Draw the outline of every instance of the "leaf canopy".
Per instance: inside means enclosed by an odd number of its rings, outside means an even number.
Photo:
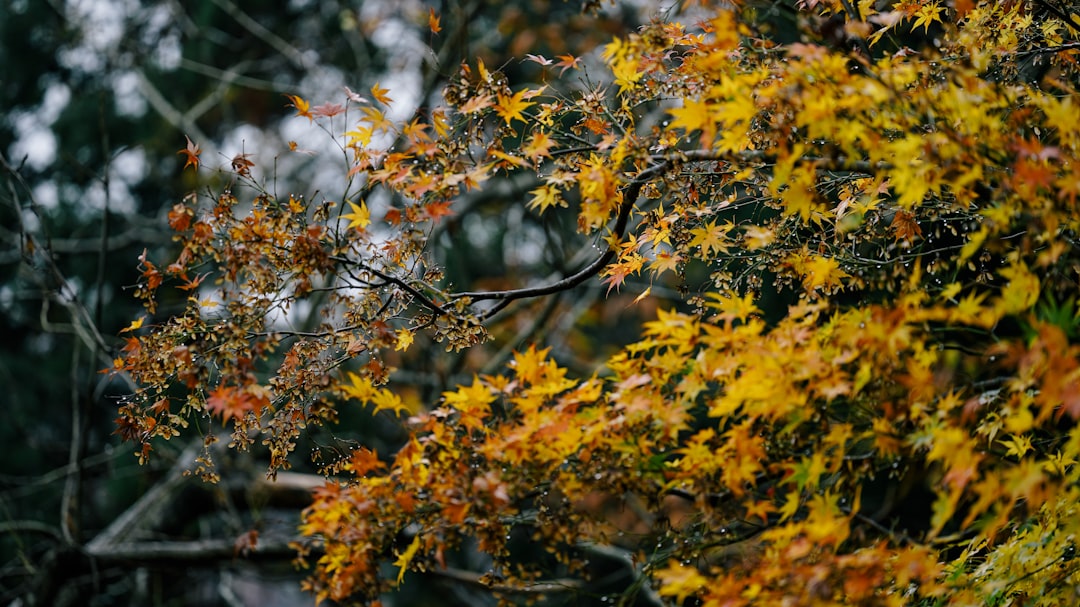
[[[469,541],[490,557],[491,588],[527,590],[548,574],[580,575],[598,546],[626,550],[641,567],[624,597],[653,586],[659,601],[728,605],[1064,604],[1075,597],[1080,397],[1080,346],[1074,343],[1077,319],[1056,304],[1077,299],[1080,123],[1076,120],[1078,19],[1051,0],[1022,3],[862,3],[800,2],[807,28],[799,41],[784,43],[753,6],[701,7],[707,18],[658,20],[603,47],[604,85],[568,55],[542,85],[515,85],[480,61],[464,66],[444,91],[445,105],[406,125],[348,98],[340,138],[346,189],[339,198],[288,206],[254,182],[243,205],[232,192],[186,201],[177,258],[158,267],[145,260],[139,293],[151,318],[116,364],[142,387],[121,409],[120,428],[149,454],[154,436],[170,436],[192,415],[212,414],[228,426],[234,446],[267,445],[272,471],[288,467],[299,436],[312,425],[333,423],[352,400],[401,417],[402,446],[380,458],[364,445],[324,468],[329,480],[306,511],[302,531],[317,556],[309,586],[320,599],[371,599],[403,582],[405,571],[447,570],[446,555]],[[489,369],[412,411],[392,388],[394,353],[435,341],[457,351],[488,341],[510,303],[555,295],[591,281],[605,282],[609,294],[636,283],[681,294],[592,374],[572,373],[549,348],[521,347],[505,369]],[[517,179],[515,212],[570,215],[582,239],[600,249],[555,278],[512,277],[498,288],[451,284],[434,261],[435,231],[481,193]],[[209,311],[193,294],[178,314],[158,314],[158,297],[200,272],[210,272],[219,307]],[[308,332],[275,321],[299,305],[318,307],[322,321]],[[523,559],[511,540],[522,528],[556,560]],[[326,125],[331,115],[292,97],[299,116]],[[636,513],[631,520],[599,505],[610,497]],[[395,556],[396,580],[386,578],[379,562]],[[370,94],[387,108],[395,102],[376,84]],[[176,400],[179,414],[152,404]]]

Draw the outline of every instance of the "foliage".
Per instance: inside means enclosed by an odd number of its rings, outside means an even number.
[[[395,91],[381,88],[317,106],[300,96],[289,97],[297,115],[325,130],[341,146],[344,185],[337,198],[278,196],[234,159],[232,185],[212,195],[191,195],[169,212],[180,254],[164,263],[141,258],[139,293],[149,318],[129,336],[113,370],[131,375],[141,388],[120,408],[119,430],[147,459],[156,437],[168,438],[207,415],[224,424],[235,448],[266,444],[274,471],[284,469],[305,428],[334,422],[355,403],[400,420],[407,437],[393,454],[358,445],[324,466],[329,479],[305,513],[302,551],[316,563],[309,585],[318,598],[371,600],[402,582],[407,571],[446,571],[452,552],[472,542],[493,560],[481,582],[498,594],[548,588],[547,575],[583,575],[588,557],[613,546],[630,553],[641,577],[624,589],[623,600],[654,587],[658,600],[709,604],[1065,604],[1075,595],[1080,396],[1080,349],[1076,344],[1078,144],[1076,50],[1080,19],[1051,0],[1023,3],[904,1],[882,10],[879,3],[802,2],[800,41],[787,43],[753,5],[709,9],[706,18],[657,20],[601,49],[610,85],[579,74],[578,57],[527,59],[545,67],[543,85],[515,87],[503,72],[470,60],[446,86],[443,105],[400,123],[388,118]],[[575,378],[541,346],[520,347],[504,373],[481,373],[420,411],[388,386],[394,360],[427,338],[453,351],[475,347],[512,302],[563,292],[599,277],[611,293],[639,278],[686,293],[681,305],[660,312],[595,374]],[[479,193],[520,176],[530,186],[516,203],[543,217],[567,213],[601,252],[561,278],[487,290],[451,284],[433,258],[434,232]],[[158,301],[179,289],[188,300],[182,314],[158,315]],[[297,330],[289,323],[299,309],[321,315],[317,330]],[[521,557],[520,534],[555,559]],[[598,505],[611,498],[636,514],[631,522]],[[196,145],[187,143],[188,162],[198,167]],[[214,479],[208,455],[198,472]],[[379,564],[394,557],[395,577]]]

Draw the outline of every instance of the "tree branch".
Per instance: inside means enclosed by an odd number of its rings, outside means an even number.
[[[462,292],[451,294],[452,299],[468,298],[474,301],[485,300],[510,300],[548,295],[573,288],[595,275],[615,257],[617,251],[610,247],[591,263],[576,273],[563,279],[547,285],[499,291],[484,291]],[[643,185],[671,166],[671,162],[665,158],[658,164],[644,170],[628,183],[624,192],[624,199],[612,231],[613,235],[621,239],[627,226],[631,211]]]
[[[575,591],[580,589],[584,586],[580,580],[570,578],[526,583],[522,584],[502,583],[488,581],[484,576],[474,572],[453,568],[433,569],[426,573],[465,584],[491,592],[496,592],[506,594],[551,594]]]
[[[203,445],[203,440],[196,439],[191,442],[180,455],[166,476],[89,542],[85,546],[86,552],[92,556],[108,556],[119,546],[129,543],[130,538],[141,529],[153,524],[170,502],[173,494],[188,480],[184,473]]]
[[[1055,53],[1080,49],[1080,42],[1072,42],[1068,43],[1064,43],[1055,47],[1045,47],[1016,52],[1017,57],[1024,57],[1034,55],[1052,54]]]
[[[168,562],[204,562],[210,560],[227,560],[238,558],[236,543],[232,540],[218,539],[185,541],[149,541],[119,542],[105,547],[97,546],[91,555],[98,561],[111,562],[135,562],[140,564]],[[260,538],[255,547],[243,559],[289,559],[296,556],[296,550],[291,546],[292,540]]]
[[[253,19],[230,0],[213,0],[213,2],[257,38],[269,45],[291,61],[296,67],[309,71],[316,69],[315,65],[299,50],[280,37],[275,34]]]

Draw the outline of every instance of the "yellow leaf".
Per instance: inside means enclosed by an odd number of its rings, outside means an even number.
[[[360,376],[349,371],[348,376],[352,385],[343,386],[343,390],[346,396],[365,402],[369,401],[375,396],[376,390],[373,386],[370,378]]]
[[[1006,456],[1015,456],[1020,459],[1029,451],[1033,449],[1030,436],[1024,435],[1015,435],[1010,439],[1001,441],[1001,444],[1006,447]]]
[[[726,235],[735,225],[729,222],[718,226],[713,221],[709,221],[707,224],[690,230],[693,239],[690,241],[689,246],[699,246],[704,254],[712,256],[717,253],[727,253],[728,249],[726,242]]]
[[[697,130],[711,132],[715,130],[713,117],[710,113],[710,105],[708,101],[692,99],[684,99],[682,107],[670,109],[669,113],[674,117],[668,128],[685,128],[687,133]]]
[[[780,522],[782,522],[792,517],[797,511],[800,505],[799,494],[795,491],[791,491],[786,496],[786,500],[783,506],[779,511],[781,515]]]
[[[480,77],[481,82],[487,82],[491,80],[490,74],[481,58],[478,58],[477,63],[478,70]]]
[[[130,332],[141,328],[145,320],[145,316],[144,316],[134,321],[127,327],[121,330],[120,333]]]
[[[396,331],[396,341],[395,350],[407,350],[409,346],[413,343],[414,337],[414,332],[404,328]]]
[[[981,247],[985,241],[989,233],[987,228],[984,227],[979,230],[969,235],[968,240],[961,249],[957,264],[961,264],[975,254]]]
[[[528,209],[538,209],[542,215],[548,208],[558,206],[566,207],[567,203],[560,197],[558,188],[552,185],[548,184],[530,191],[533,197],[528,204]]]
[[[398,556],[394,563],[399,569],[397,580],[398,585],[402,582],[406,569],[420,548],[420,536],[417,534],[405,551]]]
[[[935,22],[941,22],[940,14],[943,10],[936,1],[920,7],[914,14],[918,17],[912,26],[912,32],[920,26],[924,26],[924,33],[928,32],[928,28]]]
[[[710,579],[701,574],[696,568],[672,561],[666,568],[655,573],[660,583],[658,591],[661,596],[675,597],[676,604],[681,604],[704,588],[709,584]]]
[[[765,227],[754,225],[745,226],[744,244],[748,250],[754,250],[768,246],[775,240],[775,234],[772,230]]]
[[[388,97],[389,89],[381,88],[378,81],[371,88],[370,90],[374,98],[385,105],[389,105],[393,102],[392,98]]]
[[[373,129],[369,126],[360,124],[355,130],[347,131],[345,135],[348,139],[348,146],[354,146],[366,147],[370,144],[373,134]]]
[[[1037,276],[1030,272],[1027,267],[1021,261],[1003,269],[999,272],[1002,277],[1009,279],[1009,283],[1002,290],[999,305],[1001,310],[1007,314],[1014,314],[1031,308],[1038,300],[1040,289],[1040,282]]]
[[[635,305],[639,303],[651,294],[651,286],[649,286],[641,293],[634,299],[631,305]]]
[[[370,224],[370,214],[365,202],[362,201],[360,205],[350,202],[348,203],[351,209],[350,213],[342,215],[342,218],[349,220],[348,229],[355,228],[362,231]]]
[[[526,101],[526,95],[530,92],[527,90],[522,90],[510,97],[505,96],[501,94],[498,95],[498,102],[495,108],[497,114],[504,118],[508,126],[514,118],[525,122],[523,111],[536,103]]]
[[[445,111],[441,109],[437,109],[432,112],[432,123],[438,136],[441,137],[446,137],[450,129],[450,124]]]
[[[404,412],[408,414],[409,410],[399,396],[393,392],[387,389],[377,389],[370,402],[373,406],[375,414],[388,410],[395,415],[399,415]]]
[[[310,112],[310,103],[298,96],[294,95],[285,95],[290,101],[289,107],[294,107],[297,111],[296,116],[308,117],[309,121],[313,120],[313,116]]]
[[[842,279],[851,276],[840,268],[839,263],[834,258],[813,254],[793,254],[789,259],[796,269],[803,277],[803,286],[808,292],[824,287],[826,291],[843,286]]]
[[[941,300],[951,300],[960,292],[962,285],[958,282],[952,282],[944,287],[942,291],[938,295]]]

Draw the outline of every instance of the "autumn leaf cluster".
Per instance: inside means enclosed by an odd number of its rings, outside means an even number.
[[[114,365],[142,387],[120,410],[119,431],[148,457],[155,437],[169,438],[207,414],[229,429],[233,446],[267,445],[273,470],[288,467],[299,436],[310,426],[333,423],[350,401],[399,420],[407,439],[395,453],[360,445],[325,469],[330,479],[304,514],[302,550],[316,566],[308,586],[319,598],[372,600],[402,582],[407,571],[445,571],[450,554],[470,541],[493,560],[488,579],[525,590],[556,571],[585,576],[584,556],[597,546],[618,546],[640,563],[641,584],[672,605],[693,597],[707,605],[1066,604],[1078,588],[1080,360],[1076,315],[1080,160],[1076,57],[1080,18],[1052,0],[1025,3],[908,1],[895,3],[800,2],[804,33],[798,42],[782,43],[752,6],[710,9],[707,19],[656,21],[600,49],[607,79],[577,78],[578,58],[566,56],[541,86],[520,86],[480,61],[463,64],[444,90],[445,103],[401,124],[387,118],[391,92],[376,85],[369,101],[349,91],[343,104],[317,106],[291,95],[297,115],[328,129],[347,159],[340,197],[278,199],[234,161],[234,187],[215,196],[191,196],[169,214],[180,253],[168,264],[141,258],[139,290],[152,320],[133,329]],[[422,335],[455,350],[488,340],[492,320],[512,302],[552,295],[598,279],[610,291],[669,284],[685,297],[641,327],[640,337],[587,377],[574,377],[540,345],[520,349],[504,373],[482,374],[422,408],[410,407],[389,385],[392,358]],[[537,215],[567,214],[600,251],[562,278],[489,290],[450,285],[432,260],[430,235],[462,198],[519,175],[530,180],[516,204]],[[520,559],[507,539],[522,530],[554,556],[554,564]],[[590,504],[611,495],[639,512],[632,524]],[[299,331],[284,321],[300,307],[320,314],[317,329]],[[900,521],[917,490],[925,492],[925,517]],[[198,146],[189,141],[183,155],[198,169]],[[394,558],[399,575],[388,580],[380,563]],[[179,311],[159,314],[163,298]]]

